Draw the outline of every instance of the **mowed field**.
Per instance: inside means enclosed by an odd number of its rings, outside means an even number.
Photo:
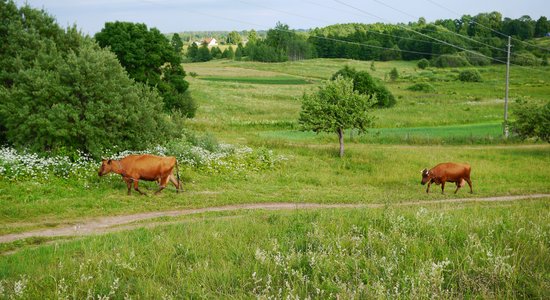
[[[503,140],[501,136],[504,99],[504,65],[479,68],[484,82],[467,84],[457,80],[460,69],[417,69],[415,62],[373,62],[332,59],[279,63],[236,62],[223,60],[185,65],[191,91],[200,106],[194,119],[187,121],[187,128],[212,135],[217,141],[271,151],[282,158],[270,169],[237,173],[207,173],[183,166],[184,194],[166,190],[159,196],[127,196],[124,183],[119,178],[78,180],[53,178],[49,181],[20,181],[0,180],[0,235],[78,224],[104,216],[249,203],[384,204],[378,208],[340,208],[286,211],[253,211],[210,212],[197,215],[156,219],[154,228],[148,228],[148,220],[134,225],[144,228],[83,238],[33,238],[0,244],[0,298],[101,298],[338,298],[544,298],[550,295],[550,196],[530,200],[428,204],[433,201],[461,198],[467,199],[515,195],[550,194],[550,145],[533,141]],[[346,157],[339,159],[337,134],[317,134],[299,131],[300,98],[345,65],[365,70],[385,82],[397,99],[397,106],[373,111],[375,126],[365,136],[346,131]],[[420,170],[444,161],[469,162],[472,167],[473,195],[464,188],[453,196],[454,186],[448,185],[445,196],[436,185],[428,195],[420,184]],[[548,68],[527,69],[515,67],[511,71],[510,112],[514,110],[516,100],[549,101]],[[411,85],[422,82],[431,84],[435,91],[427,93],[408,90]],[[399,79],[391,83],[387,75],[394,66],[400,73]],[[90,169],[88,179],[98,171]],[[418,205],[397,205],[421,201]]]

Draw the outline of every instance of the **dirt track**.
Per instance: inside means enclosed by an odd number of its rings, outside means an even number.
[[[364,204],[327,204],[305,203],[261,203],[230,205],[217,207],[153,212],[149,212],[134,214],[98,218],[93,220],[87,220],[77,225],[53,228],[37,230],[0,236],[0,243],[7,243],[22,239],[33,237],[49,237],[82,236],[124,230],[140,227],[153,227],[161,223],[156,223],[151,226],[147,226],[147,224],[129,224],[133,222],[161,217],[171,217],[209,212],[213,212],[243,210],[285,210],[308,209],[339,208],[379,208],[387,205],[396,207],[401,206],[406,206],[425,205],[447,203],[490,202],[501,202],[540,198],[550,198],[550,194],[534,194],[532,195],[506,196],[479,198],[462,198],[438,200],[425,200],[413,201],[391,204],[378,203]]]

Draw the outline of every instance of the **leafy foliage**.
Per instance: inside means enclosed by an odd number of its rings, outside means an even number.
[[[304,94],[302,98],[302,109],[300,113],[299,122],[303,130],[311,130],[317,133],[322,132],[337,132],[340,138],[340,156],[343,156],[343,133],[344,129],[358,129],[362,134],[372,123],[372,117],[367,114],[371,108],[372,104],[368,97],[354,90],[352,79],[337,76],[334,80],[327,81],[322,84],[317,92],[310,94]]]
[[[280,62],[290,60],[301,60],[315,57],[315,52],[313,46],[309,43],[307,41],[306,37],[295,32],[289,29],[288,25],[278,22],[275,27],[275,28],[268,30],[265,40],[256,40],[247,44],[246,51],[250,59],[250,60],[266,62]]]
[[[417,67],[421,69],[425,69],[430,66],[430,64],[428,60],[424,58],[420,60],[419,60],[417,64]]]
[[[465,52],[461,52],[457,55],[464,57],[468,62],[470,64],[474,66],[486,66],[491,64],[491,62],[490,58],[483,54],[478,52],[468,51],[463,51]]]
[[[516,120],[511,123],[512,130],[522,139],[531,138],[541,139],[542,140],[550,143],[550,101],[542,105],[535,104],[535,102],[519,101],[519,105],[514,113]]]
[[[115,146],[140,149],[153,142],[161,142],[173,133],[172,123],[162,114],[162,101],[157,92],[141,84],[137,84],[129,78],[114,54],[101,48],[89,38],[82,37],[74,28],[64,32],[46,12],[32,9],[27,6],[18,9],[13,2],[1,2],[2,12],[9,12],[8,22],[3,24],[9,28],[1,37],[3,47],[1,47],[2,81],[0,88],[0,122],[5,140],[12,145],[40,152],[65,148],[87,152],[97,156],[101,154],[102,149]]]
[[[396,81],[399,77],[399,73],[397,69],[397,68],[393,67],[389,74],[392,81]]]
[[[183,43],[180,37],[177,33],[174,33],[171,40],[171,45],[173,46],[174,50],[177,54],[180,54],[182,50],[183,46]]]
[[[456,67],[460,67],[469,66],[470,64],[466,58],[462,56],[454,55],[441,55],[434,60],[433,65],[436,67],[443,68]]]
[[[462,70],[459,74],[459,80],[465,82],[480,82],[483,80],[482,79],[481,75],[478,70],[474,69],[469,69],[467,70]]]
[[[374,101],[374,105],[378,107],[389,107],[394,106],[396,102],[395,98],[391,92],[379,81],[375,80],[367,71],[356,71],[355,69],[348,66],[346,66],[333,74],[331,79],[335,80],[338,76],[342,76],[346,78],[351,78],[353,81],[353,88],[361,94],[367,95],[370,99]]]
[[[413,85],[407,88],[407,89],[412,91],[429,92],[435,92],[435,89],[431,84],[427,83],[417,83]]]
[[[130,77],[157,89],[164,100],[164,109],[168,111],[196,107],[194,104],[182,103],[182,101],[193,101],[191,97],[181,97],[188,87],[188,82],[184,80],[186,74],[181,65],[181,57],[170,43],[158,29],[154,28],[148,29],[146,25],[134,23],[118,22],[108,22],[100,32],[96,33],[95,38],[102,47],[109,47],[117,56],[121,63],[127,71]],[[195,111],[183,111],[183,114],[190,117],[194,116]]]

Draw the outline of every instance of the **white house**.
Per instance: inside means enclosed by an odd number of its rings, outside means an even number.
[[[198,46],[202,46],[202,44],[206,43],[208,47],[217,46],[218,44],[216,39],[212,37],[208,38],[206,38],[200,41],[195,41],[194,44],[196,44]]]

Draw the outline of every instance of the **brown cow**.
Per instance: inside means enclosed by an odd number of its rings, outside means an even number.
[[[160,185],[159,189],[154,193],[156,194],[162,191],[166,186],[169,181],[173,183],[178,193],[182,185],[179,179],[177,161],[175,157],[163,157],[146,154],[141,155],[130,155],[119,160],[106,159],[102,160],[102,164],[98,172],[99,177],[113,172],[121,175],[126,183],[128,188],[128,195],[130,195],[132,182],[135,190],[142,194],[146,194],[138,189],[138,180],[153,181],[157,181]],[[177,181],[172,174],[174,167],[176,167]]]
[[[429,170],[425,168],[422,172],[422,179],[421,184],[423,185],[429,183],[425,192],[429,193],[430,186],[433,182],[438,185],[441,184],[442,193],[444,193],[445,182],[455,182],[457,187],[454,194],[456,194],[460,187],[464,186],[466,181],[469,185],[470,189],[470,193],[473,193],[472,187],[472,183],[470,179],[470,175],[471,169],[470,165],[466,164],[461,164],[449,162],[447,163],[442,163],[437,165],[433,168]]]

